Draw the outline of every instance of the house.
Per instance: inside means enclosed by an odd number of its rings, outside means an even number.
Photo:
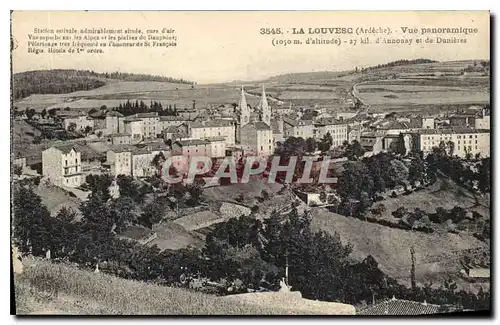
[[[474,125],[475,129],[490,129],[490,112],[485,108],[484,107],[476,117],[474,121]]]
[[[199,114],[197,110],[193,107],[191,108],[181,108],[177,109],[177,112],[178,116],[186,120],[191,120],[195,119],[198,115]]]
[[[219,137],[212,137],[205,139],[209,141],[210,141],[210,147],[211,157],[214,158],[220,158],[225,157],[226,153],[226,137],[222,136],[217,136]]]
[[[285,141],[284,134],[284,123],[282,118],[278,116],[278,118],[271,119],[271,126],[273,134],[273,138],[275,145],[279,142],[283,143]]]
[[[105,121],[106,131],[107,134],[115,134],[124,133],[125,131],[124,120],[124,115],[116,111],[110,111],[106,113]]]
[[[135,147],[132,152],[132,176],[135,177],[140,178],[152,176],[156,171],[156,166],[153,166],[152,163],[154,156],[152,152],[149,147],[139,148]]]
[[[422,129],[412,133],[413,150],[418,151],[416,152],[422,151],[424,155],[432,152],[433,148],[438,147],[442,141],[446,144],[453,143],[453,154],[463,158],[468,154],[474,155],[478,154],[482,157],[490,157],[490,130],[483,130],[460,127],[456,128],[446,129]]]
[[[63,125],[65,130],[70,130],[72,127],[74,131],[83,131],[87,128],[91,128],[92,130],[95,128],[95,124],[94,119],[93,119],[89,117],[85,114],[79,114],[81,115],[70,117],[66,117],[63,121]]]
[[[344,141],[348,141],[348,125],[341,120],[338,120],[334,118],[324,118],[314,121],[314,138],[318,140],[322,139],[325,135],[329,133],[332,138],[332,146],[337,147],[341,146],[344,142]]]
[[[82,172],[86,175],[91,174],[96,174],[101,172],[101,163],[105,160],[106,156],[105,154],[94,149],[85,143],[81,143],[77,142],[74,145],[77,150],[81,153],[81,163],[82,169],[81,167]]]
[[[182,124],[175,126],[171,126],[163,130],[162,132],[164,140],[169,140],[173,141],[187,139],[191,138],[189,132],[189,127],[187,123],[182,123]]]
[[[165,130],[171,127],[174,127],[179,125],[188,121],[188,120],[183,117],[179,116],[160,116],[158,121],[158,125],[157,127],[160,134]]]
[[[82,170],[81,152],[75,144],[60,144],[58,145],[54,145],[50,147],[42,152],[42,174],[48,181],[57,186],[76,187],[80,186],[84,182]]]
[[[142,131],[143,138],[151,139],[152,138],[157,138],[157,134],[161,134],[161,130],[159,130],[158,125],[159,117],[157,112],[150,112],[146,113],[138,113],[132,116],[138,119],[142,120],[143,133]]]
[[[312,120],[294,120],[287,117],[283,117],[284,127],[284,138],[291,137],[300,137],[304,139],[310,138],[314,138],[314,124]]]
[[[384,149],[383,138],[384,140],[384,135],[379,132],[366,132],[361,134],[359,142],[364,149],[374,155],[379,153],[383,151]]]
[[[119,175],[132,175],[132,151],[134,150],[133,146],[127,145],[113,145],[110,149],[106,154],[106,161],[103,165],[107,166],[110,170],[111,174],[115,177]]]
[[[357,312],[357,315],[370,315],[377,316],[375,315],[398,316],[422,315],[429,314],[438,314],[440,311],[441,305],[430,304],[426,302],[420,302],[405,300],[397,299],[394,297],[392,298],[369,306]]]
[[[131,136],[130,134],[122,133],[118,133],[114,134],[108,134],[106,138],[106,143],[112,145],[130,144],[131,142]]]
[[[218,119],[209,120],[197,122],[193,122],[187,123],[188,127],[188,132],[191,138],[198,139],[204,139],[214,137],[224,137],[227,145],[235,145],[235,124],[232,120]]]
[[[475,121],[476,117],[475,114],[471,113],[464,113],[462,114],[455,114],[449,117],[450,125],[453,127],[474,127],[475,125]]]
[[[245,155],[268,156],[273,155],[275,147],[273,134],[272,130],[269,125],[263,122],[259,121],[259,122],[250,123],[243,126],[240,133],[241,141],[241,145]]]
[[[123,119],[124,123],[125,133],[129,134],[131,137],[131,142],[136,143],[142,141],[144,138],[144,125],[143,120],[140,119],[135,117],[127,117]]]

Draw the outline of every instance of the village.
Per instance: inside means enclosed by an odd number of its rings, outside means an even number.
[[[338,234],[348,242],[354,242],[354,260],[377,265],[386,275],[399,281],[390,290],[386,287],[383,295],[393,295],[385,304],[404,305],[418,313],[437,313],[441,304],[410,301],[404,287],[419,288],[436,277],[450,276],[460,289],[481,293],[489,288],[489,208],[476,198],[489,192],[490,131],[490,105],[470,105],[426,115],[411,112],[375,111],[362,97],[362,83],[357,83],[342,97],[340,109],[318,104],[297,104],[267,93],[265,84],[228,87],[240,100],[217,105],[202,105],[193,100],[191,105],[166,104],[153,100],[124,99],[115,107],[102,106],[84,110],[60,107],[13,109],[13,180],[38,195],[52,217],[78,223],[93,217],[92,209],[107,214],[114,221],[105,224],[118,239],[144,248],[180,254],[186,249],[199,249],[209,265],[214,261],[223,234],[245,238],[240,227],[267,232],[272,220],[286,220],[295,214],[311,220],[311,229]],[[270,292],[281,289],[287,291],[298,271],[296,266],[283,268],[283,261],[270,262],[262,251],[260,257],[251,249],[269,243],[258,235],[258,246],[252,239],[244,245],[238,242],[222,263],[242,263],[236,272],[215,275],[208,265],[200,269],[183,265],[171,275],[160,276],[162,282],[203,292],[223,294]],[[105,257],[68,257],[48,247],[38,247],[38,253],[49,259],[70,260],[93,270],[130,278],[152,279]],[[408,244],[379,253],[358,237],[374,232],[384,237],[387,231],[397,231],[408,240]],[[360,290],[359,296],[341,298],[341,302],[355,305],[360,314],[384,313],[386,309],[377,309],[376,294]],[[207,182],[229,158],[235,162],[237,182],[224,176]],[[189,161],[208,160],[211,167],[190,177]],[[247,261],[266,264],[261,271],[267,275],[256,281],[256,270],[245,270]],[[303,292],[303,296],[338,301],[337,293]],[[460,237],[463,249],[456,249],[450,242],[455,235]],[[439,239],[441,249],[428,246],[430,238]],[[451,193],[465,193],[461,202],[449,197]],[[245,162],[264,161],[262,166],[245,167]],[[166,182],[166,176],[182,179],[177,185]],[[432,236],[411,243],[414,236]],[[373,299],[367,307],[364,296]],[[327,176],[335,182],[324,182]],[[109,212],[100,209],[109,205]]]

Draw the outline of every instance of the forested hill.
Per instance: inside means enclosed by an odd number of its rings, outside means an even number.
[[[416,59],[412,60],[400,60],[394,61],[387,63],[369,67],[362,69],[365,70],[370,70],[375,69],[384,68],[407,65],[418,64],[436,63],[439,61],[436,61],[428,59]]]
[[[32,94],[60,94],[83,90],[89,90],[104,86],[106,83],[103,79],[112,79],[128,81],[153,81],[177,83],[188,84],[194,83],[187,80],[155,75],[126,73],[121,72],[103,73],[99,73],[89,70],[73,70],[55,69],[53,70],[40,70],[17,73],[13,75],[13,94],[14,100],[30,96]]]

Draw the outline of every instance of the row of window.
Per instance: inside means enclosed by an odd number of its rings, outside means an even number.
[[[468,136],[469,139],[478,138],[478,137],[477,133],[476,135],[472,135],[466,136],[468,135],[463,135],[463,137],[465,140]],[[434,140],[435,138],[434,136],[424,136],[423,139],[426,140]],[[450,140],[452,139],[451,135],[449,136],[445,135],[444,138],[444,140]],[[441,140],[443,139],[443,135],[438,135],[440,136],[436,136],[436,141],[437,140]],[[457,135],[457,139],[462,139],[462,135]]]

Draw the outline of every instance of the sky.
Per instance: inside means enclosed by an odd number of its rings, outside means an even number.
[[[260,80],[276,75],[295,72],[326,71],[339,71],[379,64],[401,59],[427,58],[440,61],[479,59],[489,59],[490,48],[489,13],[484,11],[468,12],[430,12],[372,12],[278,11],[270,12],[262,11],[240,12],[235,11],[147,12],[61,11],[17,11],[12,14],[12,31],[15,47],[12,53],[12,68],[14,73],[24,71],[46,69],[88,69],[100,72],[111,72],[115,71],[152,74],[191,80],[201,83],[214,83],[238,80]],[[140,28],[145,36],[149,30],[175,29],[175,34],[151,34],[156,35],[173,35],[177,37],[177,47],[141,47],[137,48],[109,47],[103,48],[103,54],[89,53],[37,54],[28,52],[29,35],[54,35],[34,33],[35,28],[41,29],[84,28],[131,29]],[[426,37],[436,39],[436,34],[422,35],[421,28],[461,28],[477,29],[477,32],[468,35],[460,34],[443,34],[438,36],[445,38],[465,39],[466,43],[425,44]],[[366,35],[346,34],[308,34],[309,28],[346,28],[373,28],[391,29],[391,35],[375,34]],[[305,44],[307,38],[341,39],[342,45]],[[412,44],[376,44],[376,38],[413,39]],[[259,32],[262,28],[279,29],[285,34],[277,35],[263,35]],[[286,40],[301,40],[301,45],[272,45],[273,41]],[[359,44],[361,36],[369,36],[371,44]],[[403,33],[403,27],[415,28],[417,33]],[[303,29],[306,34],[293,35],[293,27],[297,30]],[[421,44],[415,43],[416,38],[423,39]],[[356,40],[356,45],[348,44],[352,40]],[[75,34],[66,34],[71,38]]]

